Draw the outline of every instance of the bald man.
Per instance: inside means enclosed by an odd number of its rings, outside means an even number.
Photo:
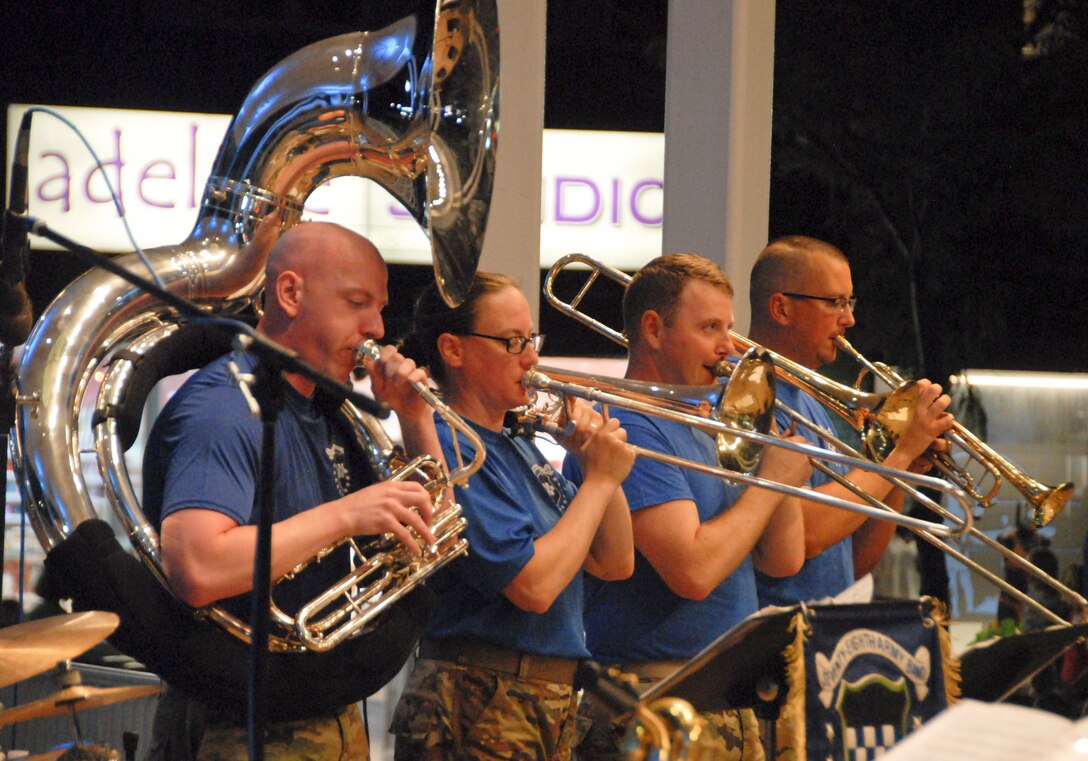
[[[802,236],[790,236],[771,241],[759,255],[751,273],[750,290],[752,321],[750,339],[814,371],[835,360],[838,347],[835,339],[855,324],[853,309],[855,300],[849,263],[841,251],[829,243]],[[813,501],[801,501],[805,538],[805,562],[798,574],[780,579],[758,574],[757,582],[761,605],[786,605],[837,595],[873,568],[890,540],[895,524],[851,511],[829,507]],[[888,467],[923,472],[929,468],[929,461],[919,459],[928,448],[944,449],[946,442],[936,439],[953,425],[953,417],[945,411],[951,401],[938,385],[922,379],[912,425],[884,461]],[[777,387],[779,400],[830,430],[832,425],[825,407],[795,387],[781,382]],[[903,492],[873,473],[853,468],[846,477],[897,510],[902,509]],[[818,491],[860,503],[859,497],[815,470],[808,484]],[[814,444],[826,446],[810,431],[799,431]],[[786,430],[792,423],[780,412],[777,425]]]
[[[156,421],[144,455],[144,514],[159,526],[163,567],[175,595],[196,608],[217,602],[243,620],[249,619],[260,481],[261,423],[250,415],[241,391],[232,383],[227,363],[233,358],[243,372],[253,372],[258,358],[250,354],[221,356],[198,372],[174,395]],[[431,544],[432,501],[422,485],[408,481],[370,483],[369,468],[339,420],[335,404],[321,398],[313,382],[299,375],[286,373],[284,405],[276,427],[275,509],[271,545],[271,577],[278,578],[322,549],[346,537],[391,533],[416,552],[420,549],[409,528]],[[381,313],[388,301],[386,268],[378,251],[368,240],[338,225],[310,222],[289,229],[274,245],[267,261],[265,310],[255,330],[298,354],[307,363],[338,381],[348,381],[358,343],[384,336]],[[244,717],[212,716],[198,709],[196,737],[176,724],[194,713],[192,699],[173,696],[175,709],[157,717],[153,753],[163,758],[244,759],[248,757]],[[427,376],[413,363],[386,345],[371,372],[374,394],[397,412],[407,452],[442,457],[431,410],[410,387]],[[313,758],[366,758],[368,741],[356,706],[331,715],[273,726],[266,748],[266,758],[295,758],[302,748]],[[276,590],[276,602],[289,615],[348,572],[346,546],[341,557],[323,560]]]

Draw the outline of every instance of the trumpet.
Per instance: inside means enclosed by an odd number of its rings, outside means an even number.
[[[1074,485],[1068,481],[1055,486],[1048,486],[1028,476],[1019,468],[988,446],[957,421],[944,437],[968,455],[970,459],[979,463],[993,478],[991,487],[984,493],[979,490],[974,478],[965,466],[956,465],[947,454],[933,452],[934,466],[948,478],[957,483],[983,506],[988,508],[1005,479],[1024,496],[1032,506],[1035,527],[1046,526],[1063,509],[1073,494]],[[836,340],[838,346],[864,367],[858,382],[869,372],[894,389],[908,383],[885,363],[872,363],[852,346],[846,338],[840,335]]]
[[[772,359],[779,378],[800,388],[834,411],[862,433],[868,456],[878,455],[885,447],[882,441],[894,439],[899,428],[894,418],[906,408],[913,408],[911,381],[896,383],[891,395],[874,394],[830,380],[731,331],[731,339],[740,350],[762,350]],[[545,299],[556,309],[626,348],[627,340],[624,334],[579,310],[578,305],[601,276],[626,288],[632,278],[627,273],[578,253],[562,257],[549,269],[544,286]],[[905,482],[906,473],[897,472],[887,480],[945,519],[960,525],[959,535],[969,535],[996,551],[1008,562],[1019,567],[1040,582],[1054,589],[1063,599],[1082,610],[1088,609],[1088,601],[1081,595],[991,538]],[[970,449],[976,441],[980,458],[994,464],[995,469],[1008,474],[1012,483],[1031,492],[1030,499],[1054,516],[1071,494],[1072,484],[1063,484],[1051,489],[1032,480],[960,427],[958,439]],[[939,538],[941,525],[921,520],[921,526],[903,523],[918,536],[938,548],[1022,603],[1034,609],[1054,624],[1067,626],[1068,622]],[[840,452],[852,458],[861,454],[819,425],[777,400],[774,405],[792,420],[810,430]],[[573,299],[565,302],[554,293],[554,281],[559,272],[574,265],[583,265],[591,271]],[[843,484],[871,506],[897,514],[871,496]],[[977,490],[956,486],[955,494],[968,494],[981,505]],[[722,361],[716,371],[719,375],[730,374],[726,363]],[[840,484],[842,477],[832,471],[829,475]]]
[[[425,546],[421,555],[415,555],[389,533],[364,541],[349,537],[327,546],[277,580],[273,587],[294,577],[311,564],[319,562],[342,545],[349,544],[358,562],[347,575],[302,606],[294,617],[283,612],[272,598],[271,619],[285,630],[292,631],[299,642],[309,650],[326,652],[369,626],[375,619],[435,572],[468,550],[468,542],[460,535],[466,526],[461,506],[448,497],[449,487],[464,484],[482,466],[486,456],[485,448],[477,433],[420,381],[411,386],[454,430],[474,446],[473,458],[466,463],[458,444],[458,436],[453,436],[456,466],[448,470],[433,457],[424,454],[406,462],[388,442],[381,458],[398,466],[386,480],[398,481],[412,479],[421,481],[431,497],[434,513],[432,528],[436,541]],[[356,365],[365,368],[367,361],[378,359],[381,351],[375,341],[366,340],[356,348]]]

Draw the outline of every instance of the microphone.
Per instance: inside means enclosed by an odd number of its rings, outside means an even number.
[[[0,233],[0,342],[8,346],[16,346],[26,342],[33,324],[33,310],[25,285],[28,251],[27,209],[28,205],[28,163],[30,128],[32,112],[28,110],[23,117],[17,137],[11,175],[9,207],[4,212],[2,235]]]

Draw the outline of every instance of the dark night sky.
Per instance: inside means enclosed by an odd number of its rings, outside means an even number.
[[[185,0],[169,3],[125,3],[114,0],[89,4],[41,0],[0,3],[0,29],[5,41],[0,48],[0,101],[233,113],[255,80],[282,58],[312,41],[354,29],[376,29],[402,16],[412,6],[430,7],[430,0],[344,4],[317,0],[273,0],[259,4],[213,3]],[[546,99],[546,127],[661,131],[664,117],[666,0],[549,0]],[[1088,370],[1088,352],[1083,351],[1079,324],[1069,325],[1069,288],[1064,299],[1054,302],[1043,292],[1033,292],[1028,306],[1010,291],[1008,311],[1022,314],[1026,305],[1034,312],[1014,324],[1046,325],[1037,341],[1060,340],[1062,358],[1025,359],[1021,348],[971,358],[974,365]],[[864,43],[865,29],[857,36],[842,33],[851,20],[835,10],[851,3],[819,3],[779,0],[778,19],[807,34],[816,13],[839,37],[811,42],[841,48]],[[815,232],[822,228],[815,222],[811,188],[798,183],[780,186],[772,208],[772,223],[793,232]],[[947,19],[922,24],[917,4],[904,18],[899,35],[913,42],[918,35],[947,33],[959,9],[973,4],[935,3],[952,10]],[[34,272],[35,302],[49,298],[76,271],[52,252],[45,271]],[[413,292],[429,278],[429,268],[397,268],[391,292]],[[1065,252],[1075,285],[1084,281],[1081,251]],[[584,351],[611,349],[610,344],[588,344],[582,331],[577,332]],[[1087,322],[1082,308],[1071,316],[1075,323]],[[862,293],[874,310],[881,297]],[[779,30],[779,42],[799,38]],[[778,68],[790,65],[780,50]],[[553,317],[542,314],[545,331]],[[392,317],[395,322],[401,304],[394,304]],[[1007,308],[1001,300],[994,308],[1000,313]]]

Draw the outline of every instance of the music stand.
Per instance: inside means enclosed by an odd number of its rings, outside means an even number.
[[[1088,634],[1088,623],[1075,626],[1055,626],[1042,630],[999,638],[971,646],[960,655],[961,697],[990,702],[1005,700],[1045,667],[1059,657],[1067,647]]]
[[[684,699],[701,713],[752,707],[761,718],[773,719],[785,691],[785,666],[783,652],[796,636],[790,629],[790,623],[803,606],[793,606],[786,608],[768,608],[749,617],[722,635],[700,653],[670,675],[647,690],[641,697],[644,704],[665,696]]]

